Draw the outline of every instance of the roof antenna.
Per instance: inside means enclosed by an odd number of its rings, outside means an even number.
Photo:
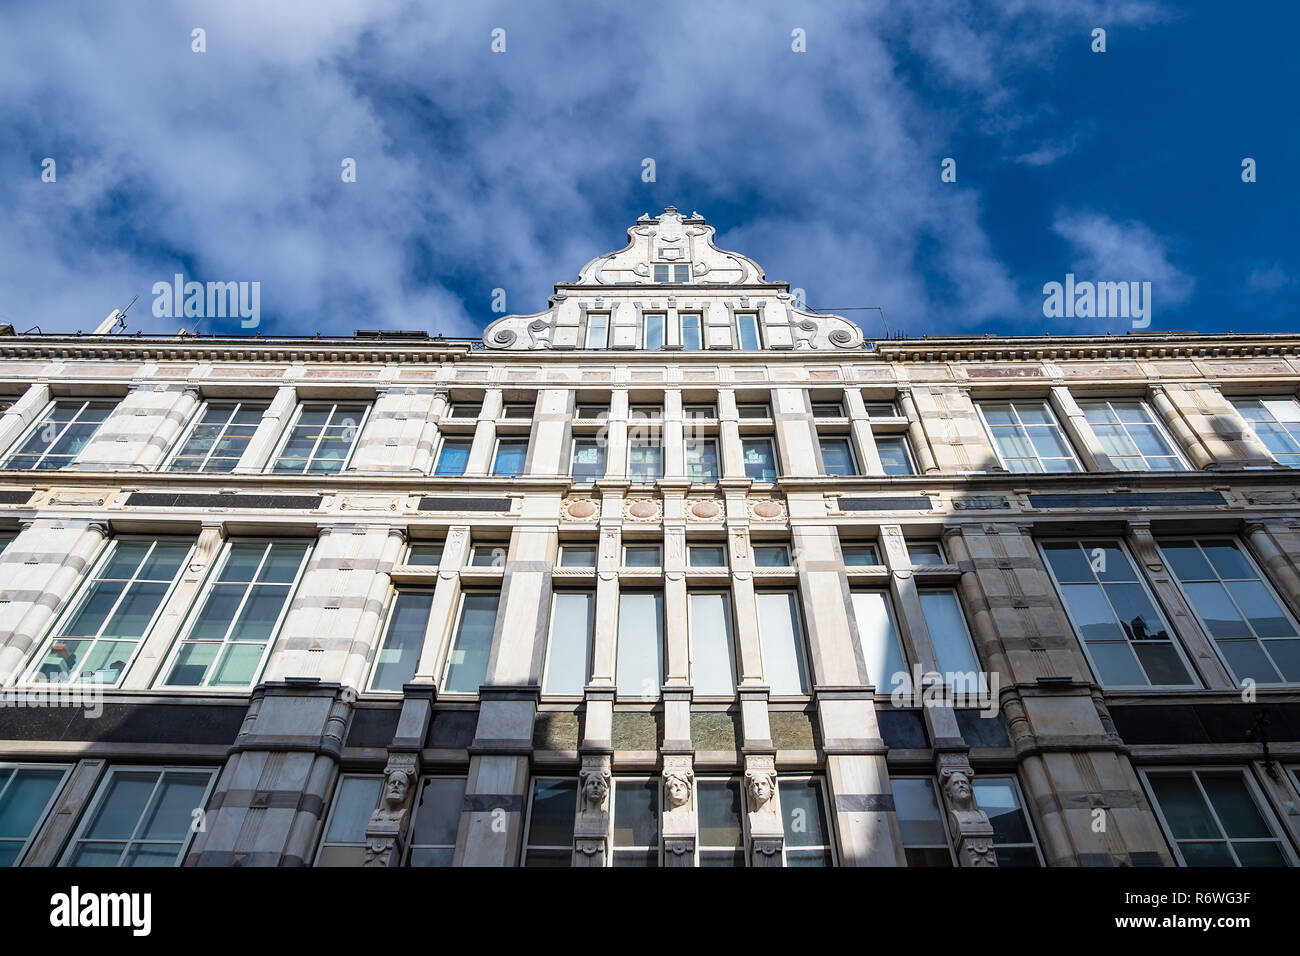
[[[114,309],[96,328],[92,334],[99,335],[108,335],[126,328],[126,313],[139,298],[138,293],[124,309]]]

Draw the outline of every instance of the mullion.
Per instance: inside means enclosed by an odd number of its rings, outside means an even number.
[[[157,544],[157,539],[154,538],[145,554],[125,582],[122,590],[110,609],[105,615],[100,627],[92,637],[90,645],[74,673],[70,677],[80,678],[85,662],[92,659],[96,644],[101,640],[104,630],[113,619],[116,612],[129,593],[133,584],[137,581],[140,572],[147,562]],[[115,580],[119,580],[96,575],[88,584],[85,596],[89,597],[95,584]],[[106,570],[120,546],[120,539],[109,554],[105,556],[102,568]],[[80,611],[85,606],[84,603],[76,610]]]
[[[209,686],[209,682],[224,649],[231,643],[230,636],[239,620],[249,598],[253,586],[264,565],[272,545],[269,541],[264,547],[258,566],[252,573],[249,580],[246,584],[239,603],[232,615],[231,620],[220,641],[196,641],[192,643],[214,643],[218,645],[211,663],[205,670],[203,681],[199,686]],[[213,580],[212,589],[221,583],[218,578]],[[234,552],[228,552],[227,560],[229,560],[229,554]]]
[[[89,405],[89,400],[84,400],[77,410],[52,439],[46,443],[45,447],[38,456],[32,470],[38,470],[40,465],[50,456],[52,450]],[[57,409],[59,403],[55,400],[47,410],[41,421],[37,423],[35,431],[39,433],[43,423],[47,425],[53,423],[46,421]]]
[[[337,403],[331,403],[329,411],[311,450],[308,454],[305,459],[303,474],[310,473],[321,443],[329,430],[335,413],[338,407]]]
[[[1242,621],[1250,631],[1254,641],[1273,667],[1281,683],[1287,683],[1286,676],[1269,651],[1267,639],[1261,637],[1250,618],[1238,603],[1227,585],[1228,581],[1224,579],[1216,566],[1211,562],[1202,545],[1202,539],[1196,538],[1194,542],[1202,558],[1210,569],[1228,600],[1239,615]],[[1263,578],[1258,575],[1249,579],[1232,579],[1235,580],[1251,580],[1263,585]],[[1232,638],[1225,638],[1227,642],[1232,642]],[[1216,644],[1220,642],[1216,638]]]
[[[219,446],[229,429],[234,417],[243,403],[236,402],[227,409],[227,415],[219,430],[213,439],[211,444],[200,465],[200,471],[206,471]],[[205,406],[205,413],[208,408]]]
[[[1199,771],[1192,771],[1192,777],[1218,831],[1220,836],[1220,841],[1228,850],[1237,866],[1241,867],[1241,862],[1234,849],[1232,843],[1208,793],[1204,788]],[[1189,840],[1183,842],[1202,842]]]
[[[153,789],[143,808],[121,854],[118,861],[120,865],[125,855],[135,843],[151,842],[137,837],[158,796],[159,790],[166,775],[166,770],[158,771]]]

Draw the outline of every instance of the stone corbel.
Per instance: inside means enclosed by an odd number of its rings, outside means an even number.
[[[993,846],[993,829],[986,813],[975,804],[971,782],[973,773],[965,754],[943,753],[938,756],[940,788],[956,848],[959,865],[966,867],[997,867]]]
[[[751,865],[758,867],[783,867],[784,829],[780,814],[774,756],[770,754],[746,754],[744,784],[751,853]]]
[[[410,753],[390,754],[386,767],[381,804],[372,814],[365,831],[366,847],[363,867],[391,867],[400,865],[414,786],[418,779],[418,766],[417,755]]]
[[[609,801],[611,774],[611,757],[607,754],[589,754],[583,756],[579,777],[579,792],[578,811],[576,819],[573,863],[574,867],[601,867],[606,865],[608,857]]]
[[[696,835],[696,809],[694,795],[693,757],[689,754],[664,755],[663,784],[663,809],[662,822],[663,861],[665,866],[693,866]]]

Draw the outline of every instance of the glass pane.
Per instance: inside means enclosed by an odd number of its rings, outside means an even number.
[[[955,592],[950,591],[921,592],[920,598],[923,612],[931,637],[940,671],[946,674],[971,673],[980,671],[974,655]],[[980,676],[980,686],[984,686],[984,678]]]
[[[994,778],[985,780],[976,779],[972,783],[976,804],[988,815],[994,830],[994,840],[995,844],[1016,843],[1032,843],[1032,838],[1020,807],[1015,790],[1010,781]]]
[[[929,543],[911,543],[907,545],[910,562],[915,566],[937,566],[945,564],[944,557],[939,544]]]
[[[65,773],[61,770],[47,770],[22,768],[13,771],[7,789],[3,785],[10,772],[0,770],[0,790],[4,791],[0,799],[0,839],[24,842],[30,835],[61,782]]]
[[[735,691],[728,595],[721,593],[688,594],[691,649],[691,677],[695,694],[699,696],[733,696]]]
[[[915,779],[892,780],[892,789],[904,846],[947,846],[947,837],[933,784],[929,780]]]
[[[440,544],[434,545],[412,545],[406,560],[406,564],[414,566],[436,566],[440,564],[444,547]]]
[[[554,597],[544,691],[548,694],[581,695],[589,674],[590,644],[594,626],[595,596],[594,592],[556,592]]]
[[[824,846],[828,841],[826,835],[828,831],[818,783],[815,779],[799,779],[779,778],[780,801],[784,824],[787,847]]]
[[[266,544],[236,543],[228,549],[226,561],[217,580],[224,582],[251,582],[266,550]]]
[[[159,583],[136,583],[126,595],[101,633],[106,637],[117,637],[138,639],[143,636],[151,619],[160,606],[168,590],[168,585]]]
[[[1087,645],[1102,684],[1113,686],[1145,686],[1150,682],[1138,664],[1135,652],[1127,642],[1118,643],[1091,643]]]
[[[560,560],[560,567],[581,567],[588,568],[596,566],[597,548],[593,546],[563,545],[561,549]]]
[[[789,549],[783,546],[756,546],[754,550],[755,567],[788,567],[790,563]]]
[[[647,699],[657,698],[663,681],[663,597],[661,592],[641,592],[632,591],[620,593],[617,648],[616,679],[618,696],[637,696]]]
[[[445,679],[445,689],[451,692],[477,694],[486,677],[487,667],[498,610],[499,593],[471,593],[463,596],[461,616]]]
[[[185,841],[191,831],[196,816],[195,811],[203,809],[205,792],[210,778],[207,774],[167,772],[137,838],[151,840]]]
[[[443,444],[434,475],[439,476],[459,476],[463,474],[467,465],[471,445],[470,441],[447,441]]]
[[[1265,638],[1294,636],[1296,631],[1279,605],[1265,585],[1259,581],[1236,581],[1227,584],[1227,588],[1238,607],[1246,614],[1250,624],[1258,636]]]
[[[892,692],[898,684],[904,683],[908,678],[906,669],[890,613],[887,596],[882,592],[856,592],[852,594],[853,607],[867,673],[867,678],[879,692]]]
[[[1061,592],[1079,634],[1085,642],[1125,640],[1125,635],[1118,623],[1101,587],[1092,583],[1062,586]]]
[[[124,582],[99,582],[92,585],[76,615],[61,630],[62,636],[93,636],[97,634],[125,588]]]
[[[615,783],[612,838],[614,847],[658,847],[659,833],[659,779],[637,780],[617,779]]]
[[[1225,580],[1255,579],[1257,576],[1247,560],[1232,541],[1215,540],[1202,542],[1202,546],[1207,557],[1220,577]]]
[[[182,843],[164,843],[160,844],[135,844],[128,848],[121,865],[125,867],[171,867],[177,865],[177,859],[183,845]]]
[[[892,438],[876,438],[876,447],[886,475],[913,475],[913,469],[908,455],[905,438],[900,437]]]
[[[1171,833],[1175,840],[1216,839],[1222,836],[1214,822],[1204,799],[1190,773],[1166,774],[1149,775],[1151,787]]]
[[[289,588],[281,585],[256,585],[252,589],[230,634],[230,640],[251,641],[267,641],[272,635],[276,621],[289,595]]]
[[[241,644],[227,644],[224,652],[209,681],[210,686],[246,686],[252,683],[258,669],[265,648],[264,644]]]
[[[1198,775],[1221,825],[1230,839],[1257,838],[1272,838],[1273,834],[1258,809],[1240,772],[1220,773],[1203,772]]]
[[[1168,636],[1161,619],[1141,586],[1135,584],[1109,584],[1105,586],[1105,591],[1123,627],[1130,638],[1137,641],[1150,640],[1166,640]]]
[[[1185,582],[1215,580],[1215,574],[1210,565],[1193,541],[1161,541],[1160,549],[1169,565],[1170,569],[1180,581]]]
[[[82,836],[93,839],[128,839],[132,836],[160,774],[153,772],[123,772],[114,773],[92,823]]]
[[[854,476],[856,472],[847,440],[835,440],[821,439],[821,448],[826,476]]]
[[[372,813],[378,805],[384,778],[377,776],[349,776],[342,779],[339,786],[329,828],[325,839],[325,843],[362,843],[365,839],[364,832]]]
[[[457,841],[457,835],[463,803],[466,780],[461,777],[433,777],[425,780],[420,792],[413,821],[411,841],[413,845],[454,846]],[[424,865],[451,865],[449,860],[444,864],[428,863]]]
[[[397,691],[413,679],[423,645],[433,598],[432,592],[405,592],[397,593],[382,647],[378,652],[371,687],[376,690]]]
[[[808,691],[799,610],[796,596],[792,593],[773,593],[761,592],[756,595],[763,657],[764,676],[774,696],[805,695]]]
[[[1217,638],[1252,637],[1250,629],[1228,597],[1222,585],[1218,583],[1194,583],[1183,586],[1190,601],[1204,621],[1212,636]]]
[[[529,825],[528,846],[568,846],[572,844],[577,791],[576,779],[560,780],[539,780],[535,782]]]
[[[845,566],[879,566],[879,561],[875,547],[871,545],[846,545],[842,547]]]
[[[271,546],[270,552],[262,566],[258,580],[267,583],[290,583],[294,580],[307,549],[306,545],[295,545],[276,543]]]
[[[629,567],[658,567],[660,563],[660,550],[658,546],[626,546],[624,553],[624,566]]]
[[[718,848],[743,847],[743,836],[741,818],[741,789],[738,780],[699,780],[697,786],[699,841],[700,847],[714,847]]]
[[[175,686],[198,686],[202,684],[208,668],[214,660],[222,645],[217,643],[187,643],[181,646],[177,659],[165,683]]]
[[[688,550],[690,567],[722,567],[726,565],[725,552],[722,547],[704,546],[691,546]]]
[[[77,847],[66,865],[72,867],[117,867],[122,854],[123,844],[103,844],[83,843]]]

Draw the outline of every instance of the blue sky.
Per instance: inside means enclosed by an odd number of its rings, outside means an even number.
[[[86,331],[137,293],[129,329],[168,334],[194,321],[154,317],[152,287],[179,272],[196,281],[259,281],[263,334],[349,334],[356,328],[410,328],[473,336],[492,318],[492,290],[505,288],[509,313],[533,313],[591,257],[622,247],[633,219],[672,203],[717,225],[720,245],[749,254],[774,278],[804,289],[812,307],[883,306],[894,331],[925,333],[1124,333],[1127,319],[1045,319],[1042,286],[1073,272],[1079,279],[1152,282],[1152,330],[1297,331],[1300,293],[1300,147],[1299,3],[1114,0],[966,2],[589,4],[344,2],[10,3],[0,10],[0,319],[20,330]],[[240,331],[237,321],[206,319],[201,332]],[[874,312],[851,312],[873,336],[881,331]],[[943,158],[956,159],[957,182],[939,181]],[[1241,182],[1242,158],[1256,159],[1257,182]],[[343,158],[356,159],[357,182],[341,182]],[[1106,53],[1091,52],[1093,29],[1106,29]],[[491,51],[493,29],[505,29],[505,53]],[[641,181],[644,158],[655,159],[656,182]],[[192,51],[193,28],[205,30],[206,53]],[[45,158],[56,160],[56,182],[40,179]],[[792,30],[805,33],[806,53],[792,51]]]

